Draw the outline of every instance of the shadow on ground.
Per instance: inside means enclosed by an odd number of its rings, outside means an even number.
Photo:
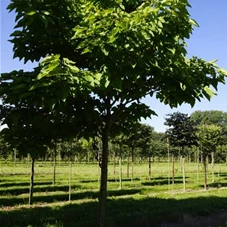
[[[220,218],[220,215],[213,219],[209,218],[215,213],[222,212],[227,208],[227,198],[223,197],[201,197],[178,200],[172,199],[166,199],[143,197],[136,199],[131,198],[117,199],[108,199],[108,210],[107,227],[165,227],[169,226],[200,227],[215,227],[227,222],[227,215]],[[22,227],[26,226],[37,227],[45,227],[49,226],[56,227],[95,227],[98,202],[86,202],[88,203],[76,204],[67,204],[63,206],[55,207],[45,207],[23,208],[16,210],[6,210],[0,212],[1,227]],[[194,217],[199,216],[203,218],[203,220],[209,220],[209,226],[207,222],[200,222],[196,218],[197,222],[193,222],[195,218],[188,221],[189,217]]]
[[[55,202],[68,201],[69,197],[68,193],[60,194],[55,194],[57,193],[52,194],[48,193],[45,195],[35,195],[34,198],[34,202],[37,203],[51,203]],[[0,206],[11,206],[28,204],[28,195],[26,198],[18,197],[9,197],[3,198],[5,197],[0,197]],[[97,199],[100,192],[96,191],[88,191],[80,192],[82,191],[78,192],[75,192],[71,193],[71,200],[93,199]],[[136,194],[141,192],[141,189],[127,189],[123,190],[112,190],[108,191],[108,196],[110,197],[115,196],[131,195]],[[28,190],[25,192],[28,193]],[[68,186],[67,189],[68,191]]]
[[[40,185],[36,183],[34,187],[34,193],[43,192],[48,192],[63,191],[67,192],[69,190],[69,186],[63,185],[49,185],[37,187],[35,187]],[[26,187],[24,186],[20,188],[21,185],[20,185],[13,188],[7,188],[3,190],[0,190],[0,195],[10,195],[14,196],[23,194],[28,193],[29,187],[29,186]],[[82,187],[79,185],[72,185],[72,188],[76,188],[78,189]]]

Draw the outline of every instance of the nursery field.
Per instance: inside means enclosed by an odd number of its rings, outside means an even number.
[[[222,227],[227,226],[227,164],[216,164],[214,168],[215,175],[211,176],[210,165],[208,171],[208,190],[203,190],[203,169],[201,164],[199,167],[194,163],[186,163],[186,190],[183,189],[181,165],[176,162],[175,171],[175,181],[172,185],[172,173],[171,164],[167,162],[154,162],[152,165],[151,179],[148,178],[148,163],[134,163],[132,176],[131,166],[127,177],[127,164],[125,162],[122,167],[122,185],[119,181],[119,166],[110,163],[109,170],[107,216],[108,227],[139,227],[158,226],[162,227],[175,226],[194,226],[192,227],[213,226]],[[53,186],[53,164],[49,162],[36,162],[35,168],[34,205],[28,206],[28,196],[30,176],[30,167],[29,163],[6,163],[2,161],[0,168],[0,227],[91,227],[96,225],[96,220],[98,204],[98,194],[100,169],[96,163],[73,163],[71,170],[68,162],[58,162],[56,168],[56,180]]]

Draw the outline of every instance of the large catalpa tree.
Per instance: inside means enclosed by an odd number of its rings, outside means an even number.
[[[223,82],[226,72],[217,67],[214,63],[205,61],[197,57],[187,58],[185,39],[189,38],[196,23],[190,16],[187,9],[190,5],[187,0],[178,1],[174,0],[143,0],[87,0],[75,1],[63,0],[59,1],[53,0],[12,0],[7,9],[16,11],[16,25],[12,37],[14,56],[25,61],[39,61],[44,58],[34,79],[33,84],[30,88],[26,86],[20,92],[29,95],[43,87],[52,92],[44,97],[41,93],[39,98],[43,100],[43,105],[47,105],[53,109],[63,105],[67,106],[67,102],[73,103],[70,113],[74,112],[75,116],[86,125],[90,132],[100,134],[102,138],[102,163],[98,225],[105,226],[107,187],[108,147],[109,136],[114,123],[135,121],[143,117],[148,117],[155,113],[149,107],[141,103],[141,99],[147,95],[157,97],[160,101],[175,107],[185,102],[194,105],[195,101],[205,97],[209,99],[212,93],[209,87],[217,88],[218,82]],[[17,77],[26,77],[22,71]],[[27,98],[23,94],[20,98]]]

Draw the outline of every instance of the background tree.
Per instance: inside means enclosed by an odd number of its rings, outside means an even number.
[[[212,93],[208,87],[213,86],[216,90],[218,82],[224,82],[224,77],[226,73],[211,62],[207,62],[196,57],[186,59],[186,44],[185,39],[189,37],[196,22],[190,18],[187,8],[189,4],[187,0],[177,2],[172,0],[164,1],[111,1],[73,1],[63,0],[60,5],[54,1],[40,1],[36,0],[32,3],[28,1],[13,0],[7,9],[16,11],[16,30],[12,34],[12,42],[14,46],[14,57],[28,61],[38,61],[44,57],[44,61],[39,68],[37,84],[32,89],[43,86],[50,91],[48,105],[54,107],[59,100],[67,102],[74,97],[74,114],[91,128],[90,132],[97,132],[102,137],[102,162],[99,205],[99,226],[105,226],[107,186],[108,158],[108,144],[110,132],[115,122],[135,121],[143,117],[151,116],[154,112],[144,104],[140,100],[147,95],[154,95],[164,103],[174,107],[185,102],[194,105],[195,101],[205,97],[209,99]]]
[[[154,128],[148,125],[142,124],[141,123],[140,130],[140,135],[138,139],[138,146],[141,150],[141,155],[147,157],[148,159],[148,171],[149,181],[151,178],[151,161],[152,155],[154,158],[155,152],[159,149],[159,145],[160,145],[158,141],[157,134],[158,133],[154,132]]]
[[[217,152],[215,153],[216,159],[220,159],[225,160],[227,155],[227,152],[225,148],[227,144],[227,113],[222,111],[215,110],[211,110],[209,111],[196,111],[191,114],[191,117],[197,124],[202,126],[203,125],[205,124],[212,125],[210,124],[220,126],[222,131],[221,136],[219,143],[222,148],[218,150],[221,152]]]
[[[185,114],[178,112],[176,112],[172,114],[168,114],[165,123],[169,128],[167,131],[167,137],[168,135],[170,145],[175,147],[179,147],[181,150],[182,159],[183,163],[183,175],[184,191],[185,189],[185,168],[184,164],[185,158],[184,159],[185,153],[185,147],[190,147],[197,144],[196,128],[194,123],[187,114]]]
[[[209,156],[214,152],[215,152],[219,143],[221,136],[221,127],[216,125],[202,125],[198,127],[198,140],[203,159],[204,171],[204,188],[206,191],[207,187],[207,168],[208,156]],[[213,163],[213,159],[212,157],[212,161]]]

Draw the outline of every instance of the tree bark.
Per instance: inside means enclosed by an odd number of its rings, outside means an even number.
[[[29,196],[29,205],[32,205],[33,203],[33,196],[34,182],[34,168],[35,160],[34,158],[30,158],[32,159],[31,166],[30,181]]]
[[[173,186],[175,182],[175,165],[174,158],[174,154],[172,154],[172,182]]]
[[[148,159],[149,173],[149,180],[151,180],[151,157],[150,155]]]
[[[17,157],[16,153],[16,149],[14,149],[14,168],[16,165],[16,159]]]
[[[119,161],[119,188],[122,189],[122,159],[120,154]]]
[[[127,163],[127,178],[129,178],[129,170],[130,156],[130,152],[128,152]]]
[[[197,184],[199,181],[199,172],[200,158],[199,151],[197,151]]]
[[[205,157],[203,158],[204,170],[204,190],[207,190],[207,158]]]
[[[214,152],[212,152],[211,155],[212,161],[211,159],[212,173],[212,182],[213,184],[215,180],[214,179]]]
[[[131,167],[131,180],[133,183],[134,173],[134,148],[132,148],[131,157],[131,162],[132,160]]]
[[[183,181],[183,187],[184,193],[186,191],[186,187],[185,174],[185,158],[183,155],[182,160],[182,167]]]
[[[72,174],[72,160],[70,160],[69,171],[69,203],[71,200],[71,188]]]
[[[105,227],[106,225],[106,215],[107,189],[108,169],[108,159],[109,149],[108,144],[110,127],[111,122],[110,121],[110,113],[107,113],[107,118],[105,126],[102,133],[102,154],[101,173],[100,189],[99,204],[98,222],[98,226],[101,227]]]
[[[56,162],[57,150],[57,146],[55,141],[54,152],[54,165],[53,169],[54,167],[53,172],[53,185],[55,185],[56,181]]]
[[[114,177],[115,179],[116,169],[116,154],[114,150],[113,164],[113,171]]]

